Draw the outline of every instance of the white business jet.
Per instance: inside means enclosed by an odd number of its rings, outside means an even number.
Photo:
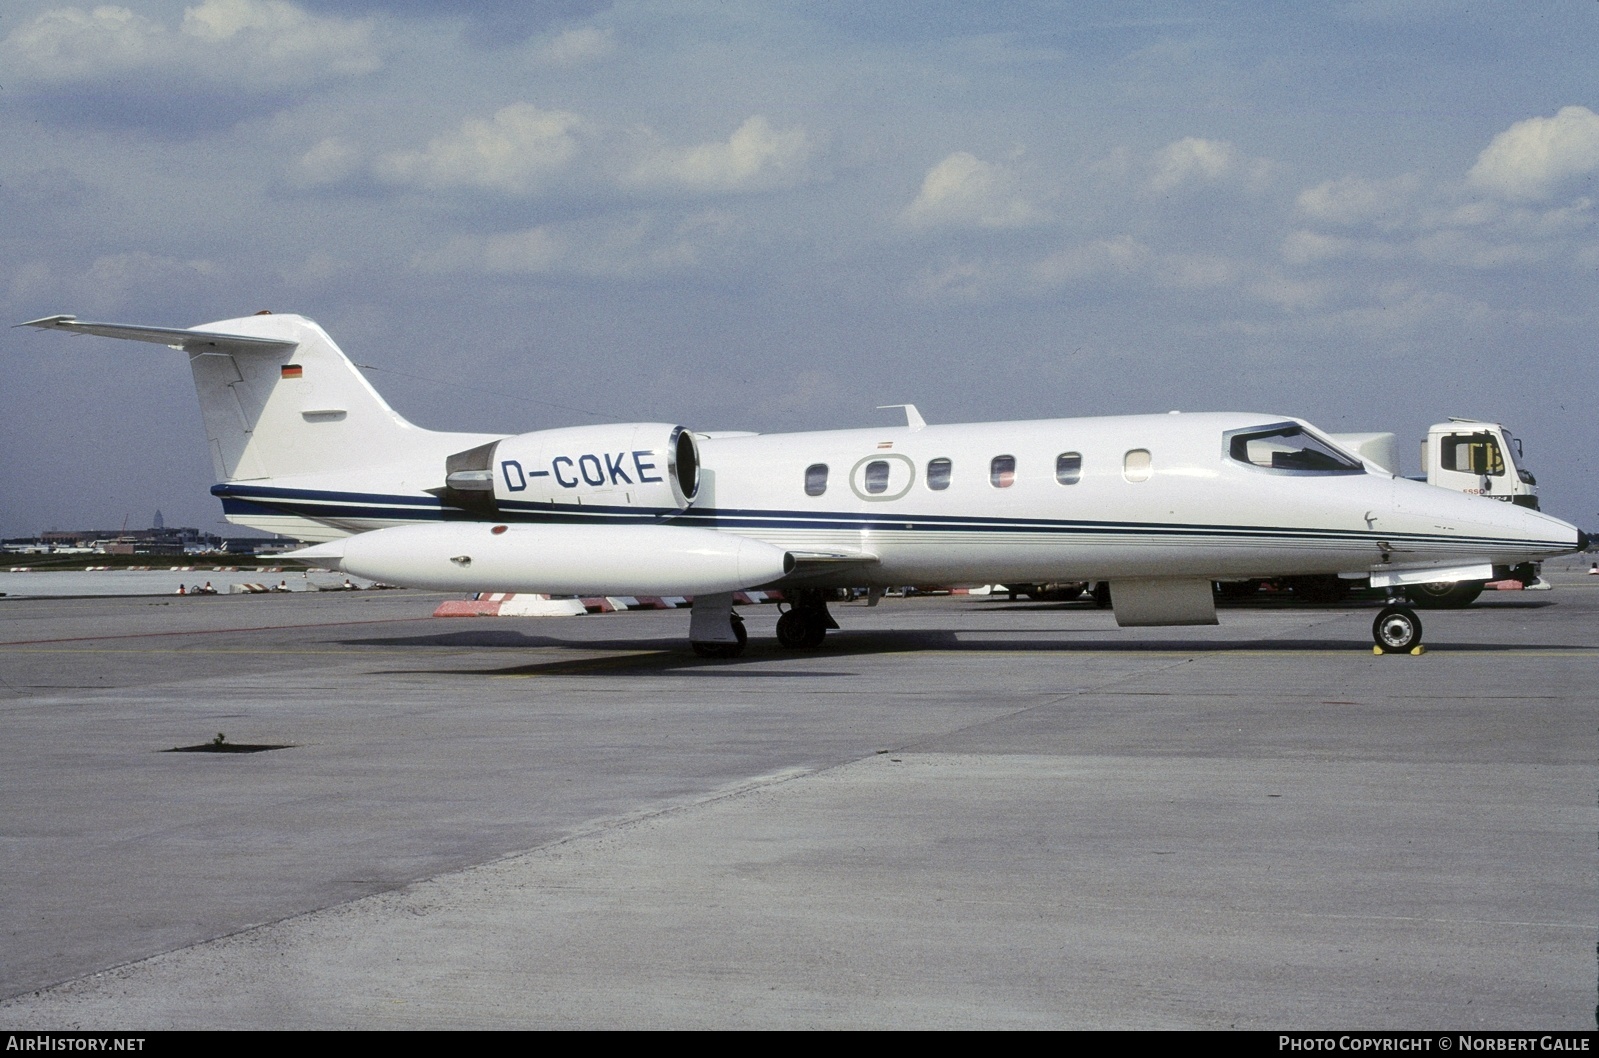
[[[259,314],[184,330],[44,317],[27,326],[157,343],[184,350],[190,359],[225,515],[233,522],[317,542],[295,556],[336,563],[347,573],[401,585],[452,591],[693,596],[689,641],[703,657],[736,657],[747,639],[731,593],[777,587],[789,602],[776,631],[784,647],[817,647],[835,624],[825,602],[836,589],[918,584],[1108,582],[1116,620],[1122,626],[1215,624],[1212,582],[1254,578],[1341,577],[1401,592],[1406,585],[1491,580],[1529,562],[1586,548],[1587,536],[1565,522],[1528,509],[1398,478],[1298,419],[1270,414],[1180,414],[930,426],[908,405],[903,426],[793,434],[703,433],[665,422],[559,428],[510,436],[423,431],[393,411],[317,324],[300,316]],[[1422,624],[1410,608],[1392,604],[1379,613],[1372,632],[1381,652],[1419,651]]]

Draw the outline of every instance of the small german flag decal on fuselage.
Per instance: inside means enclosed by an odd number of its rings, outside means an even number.
[[[303,374],[303,366],[295,364],[286,364],[281,367],[281,378],[287,379],[292,378],[300,378]]]

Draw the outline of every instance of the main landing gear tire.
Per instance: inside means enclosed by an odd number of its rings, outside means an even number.
[[[810,609],[792,609],[780,615],[776,627],[777,638],[781,646],[788,649],[814,649],[820,647],[825,639],[827,628],[822,612]]]
[[[1463,608],[1475,601],[1485,588],[1484,581],[1462,581],[1458,582],[1442,582],[1414,585],[1406,589],[1406,594],[1411,604],[1417,608],[1438,609]]]
[[[710,659],[731,659],[740,656],[745,648],[748,636],[742,617],[735,612],[731,616],[732,629],[737,639],[737,643],[705,642],[692,642],[691,647],[698,657]]]
[[[778,619],[776,631],[780,645],[787,649],[816,649],[822,645],[828,630],[839,627],[827,608],[834,592],[826,589],[803,588],[784,591],[785,610]]]
[[[1389,605],[1379,612],[1373,624],[1373,637],[1379,651],[1386,654],[1416,652],[1421,643],[1423,630],[1419,616],[1407,606]]]

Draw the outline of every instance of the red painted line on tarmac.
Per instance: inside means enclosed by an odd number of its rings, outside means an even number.
[[[285,625],[249,626],[234,628],[123,634],[14,641],[0,641],[0,646],[46,644],[50,643],[81,642],[190,635],[227,634],[232,633],[305,628],[324,628],[354,625],[370,625],[432,620],[432,614],[426,616],[358,621],[348,621]]]

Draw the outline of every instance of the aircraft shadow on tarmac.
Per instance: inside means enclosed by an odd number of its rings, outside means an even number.
[[[1275,597],[1263,594],[1258,598],[1235,599],[1219,597],[1215,600],[1218,610],[1282,610],[1335,612],[1341,610],[1357,610],[1374,611],[1388,604],[1384,598],[1350,599],[1326,603],[1308,602],[1288,597]],[[1093,612],[1097,610],[1110,611],[1089,600],[1057,601],[1017,601],[985,605],[983,612],[1021,611],[1025,612],[1058,611]],[[1490,593],[1470,607],[1484,609],[1540,609],[1556,605],[1555,600],[1525,597],[1520,593],[1501,593],[1507,597],[1499,598]]]
[[[1218,656],[1233,653],[1288,653],[1303,652],[1371,655],[1369,643],[1348,637],[1234,640],[1160,639],[1069,641],[1033,637],[993,638],[991,629],[896,631],[848,631],[829,636],[826,646],[816,651],[791,651],[755,638],[739,658],[710,660],[697,657],[680,637],[618,640],[566,640],[502,630],[345,641],[347,645],[450,647],[466,649],[568,649],[583,655],[504,666],[407,667],[374,671],[372,675],[427,674],[488,677],[553,675],[616,676],[643,672],[772,678],[850,677],[855,673],[753,668],[776,661],[801,662],[808,659],[845,659],[920,652],[951,652],[976,655],[999,653],[1168,653]],[[1486,653],[1534,650],[1588,652],[1592,648],[1562,644],[1444,642],[1428,643],[1428,651]],[[1053,633],[1103,636],[1103,631]],[[961,634],[983,634],[983,639],[960,639]]]

